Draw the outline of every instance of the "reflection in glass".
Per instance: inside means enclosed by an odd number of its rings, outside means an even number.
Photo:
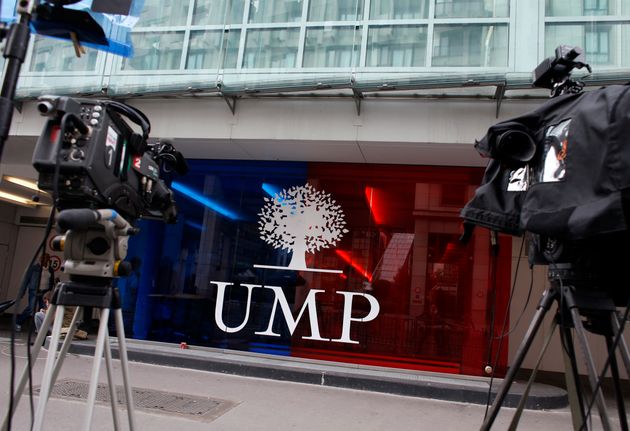
[[[148,27],[165,26],[186,25],[188,13],[189,1],[175,0],[144,0],[144,6],[139,18],[136,27]]]
[[[350,0],[344,1],[332,0],[311,0],[309,4],[308,21],[350,21],[362,19],[363,9],[363,0]]]
[[[354,27],[328,27],[324,28],[311,28],[307,29],[304,52],[303,67],[343,67],[358,66],[359,52],[361,44],[361,35],[359,31],[355,31]]]
[[[302,14],[302,10],[303,0],[250,0],[249,22],[256,23],[289,22],[300,21]]]
[[[432,66],[459,66],[482,67],[507,67],[508,53],[508,25],[436,25],[434,32],[432,60]]]
[[[238,24],[242,23],[245,3],[245,0],[196,0],[193,15],[193,25],[214,25],[227,23],[230,24]],[[232,7],[229,11],[225,8]]]
[[[74,48],[71,42],[51,38],[36,36],[34,42],[31,61],[29,70],[33,72],[88,71],[95,71],[97,56],[97,51],[93,49],[89,49],[86,54],[79,58],[76,56]]]
[[[435,9],[435,18],[473,18],[496,17],[509,17],[509,0],[436,0]]]
[[[132,40],[134,48],[134,56],[123,60],[123,69],[128,70],[156,70],[179,69],[180,64],[184,38],[184,32],[159,32],[157,33],[132,33]]]
[[[492,302],[486,289],[478,289],[490,283],[487,267],[490,250],[489,233],[479,229],[469,247],[458,241],[460,227],[457,214],[467,198],[466,190],[479,181],[480,169],[423,167],[398,165],[191,160],[188,173],[174,190],[179,212],[176,225],[144,221],[140,233],[130,240],[128,259],[142,259],[142,277],[125,277],[118,282],[124,304],[135,304],[126,309],[126,323],[133,326],[133,337],[178,343],[183,339],[196,345],[354,363],[456,373],[481,374],[490,348],[481,339],[491,328],[490,309]],[[302,189],[306,183],[330,196],[344,213],[345,228],[342,236],[330,231],[328,223],[321,230],[339,238],[333,247],[322,246],[305,255],[306,268],[344,271],[338,274],[309,271],[280,271],[266,267],[287,267],[295,253],[261,239],[261,211],[276,194],[293,187]],[[496,278],[496,308],[501,314],[506,306],[510,280],[510,253],[498,256],[501,269]],[[354,321],[346,342],[338,339],[346,313],[365,317],[373,307],[365,298],[355,297],[350,311],[346,298],[350,294],[371,296],[381,310],[373,320]],[[511,250],[511,239],[501,238],[501,248]],[[504,370],[508,355],[500,355],[498,370]],[[272,321],[274,336],[261,334]],[[300,323],[290,329],[287,316]],[[322,337],[313,337],[312,322]],[[295,213],[298,222],[309,211]],[[286,239],[287,231],[278,234],[278,241]],[[242,325],[240,329],[229,332],[225,329]],[[307,305],[310,315],[299,313]],[[306,236],[309,223],[302,219]],[[275,292],[262,286],[279,286]],[[444,192],[454,187],[462,193]],[[244,217],[232,217],[228,209]],[[245,284],[254,285],[249,293]],[[278,307],[279,300],[288,306]]]
[[[624,14],[630,14],[630,0],[622,0],[619,2],[616,0],[546,0],[546,16],[595,16]],[[618,5],[622,6],[620,11]]]
[[[186,65],[186,69],[208,69],[225,68],[227,69],[236,68],[240,35],[240,30],[234,30],[224,33],[224,30],[213,30],[211,31],[192,31],[190,37],[189,48]],[[225,39],[222,41],[223,35],[225,35]],[[222,56],[225,52],[225,58]]]
[[[370,7],[370,20],[383,19],[423,19],[428,17],[429,0],[372,0]]]
[[[427,30],[426,26],[380,26],[376,27],[370,27],[368,34],[366,64],[369,67],[420,67],[425,65],[427,38]]]
[[[292,68],[296,66],[299,38],[299,29],[266,29],[256,30],[250,29],[247,33],[246,43],[243,63],[243,67],[248,68]]]
[[[630,38],[630,24],[588,23],[590,24],[550,24],[546,26],[545,37],[545,52],[552,56],[556,46],[570,40],[577,45],[584,48],[587,63],[592,65],[609,66],[630,66]]]

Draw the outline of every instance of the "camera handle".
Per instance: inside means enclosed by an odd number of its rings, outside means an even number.
[[[39,0],[18,0],[17,5],[17,11],[19,18],[17,22],[11,24],[8,30],[4,30],[6,41],[3,56],[8,59],[7,63],[6,72],[0,93],[0,161],[9,132],[13,115],[15,94],[21,67],[24,61],[28,47],[30,38],[30,25],[32,13]]]

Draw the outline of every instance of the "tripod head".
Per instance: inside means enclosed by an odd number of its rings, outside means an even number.
[[[138,233],[138,229],[133,227],[115,211],[108,209],[95,210],[85,209],[67,209],[60,212],[57,217],[58,227],[64,233],[52,239],[52,248],[57,251],[63,251],[64,255],[62,266],[64,272],[69,275],[71,281],[60,283],[56,288],[53,303],[68,305],[91,306],[101,307],[120,306],[118,296],[111,283],[114,278],[129,275],[132,271],[131,263],[124,261],[127,254],[129,236]]]
[[[131,274],[131,263],[123,261],[127,254],[129,236],[137,233],[138,229],[134,228],[121,216],[113,210],[68,209],[60,212],[57,219],[59,228],[65,231],[64,235],[54,237],[52,244],[54,250],[64,252],[64,261],[62,265],[64,272],[70,275],[71,280],[77,277],[103,278],[109,280],[115,277]]]

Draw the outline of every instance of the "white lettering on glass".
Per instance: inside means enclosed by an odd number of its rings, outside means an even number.
[[[368,322],[374,320],[378,315],[380,310],[380,306],[377,300],[374,296],[364,293],[340,291],[336,293],[344,295],[343,321],[342,326],[342,333],[341,338],[332,340],[330,341],[354,344],[359,344],[359,342],[355,341],[350,338],[351,326],[351,322]],[[370,310],[366,316],[361,318],[352,318],[352,305],[354,296],[360,296],[366,298],[370,304]]]
[[[265,286],[265,288],[273,290],[275,294],[274,302],[269,320],[269,324],[266,330],[261,332],[255,332],[256,335],[279,336],[281,335],[272,331],[273,324],[278,303],[280,305],[281,311],[284,317],[291,335],[293,335],[299,321],[307,308],[308,308],[309,321],[311,329],[311,336],[305,336],[301,338],[306,339],[324,341],[329,341],[329,339],[325,339],[320,336],[316,307],[316,294],[325,290],[314,289],[310,290],[306,299],[296,319],[294,320],[287,300],[281,288],[276,286]]]
[[[265,288],[274,291],[274,302],[265,331],[254,332],[258,335],[280,337],[279,333],[274,332],[273,325],[278,305],[291,335],[293,334],[304,314],[307,310],[311,332],[311,336],[302,336],[303,339],[322,341],[331,341],[352,344],[359,344],[359,342],[351,339],[351,326],[353,322],[362,323],[374,320],[380,312],[380,306],[376,298],[370,294],[355,292],[338,291],[337,294],[344,296],[343,315],[341,333],[341,337],[337,339],[323,338],[320,332],[317,310],[317,294],[325,291],[320,289],[311,289],[308,294],[296,318],[294,320],[292,312],[282,288],[275,286],[266,286],[250,284],[243,284],[247,289],[247,294],[245,314],[242,321],[238,326],[230,327],[223,321],[223,311],[226,289],[234,283],[211,281],[218,286],[215,310],[215,322],[222,331],[229,333],[235,333],[244,329],[248,322],[250,313],[253,288]],[[352,309],[355,297],[363,297],[368,301],[370,308],[367,314],[363,317],[352,317]]]
[[[211,281],[218,287],[217,294],[217,298],[215,308],[215,321],[218,327],[225,332],[230,333],[238,332],[244,328],[248,321],[250,312],[252,291],[256,287],[262,287],[261,285],[243,284],[248,290],[247,297],[247,301],[245,314],[243,322],[238,327],[228,327],[223,320],[223,307],[226,287],[232,285],[232,283]]]

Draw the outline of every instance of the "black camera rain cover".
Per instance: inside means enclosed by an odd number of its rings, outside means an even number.
[[[536,142],[536,154],[528,164],[520,167],[495,158],[490,160],[482,183],[474,197],[460,213],[466,222],[514,235],[520,235],[525,231],[568,239],[583,239],[602,234],[628,230],[627,204],[630,191],[630,85],[617,85],[578,94],[569,94],[551,99],[530,113],[492,126],[486,136],[475,146],[482,155],[497,158],[494,143],[499,135],[508,130],[518,130],[527,132]]]

